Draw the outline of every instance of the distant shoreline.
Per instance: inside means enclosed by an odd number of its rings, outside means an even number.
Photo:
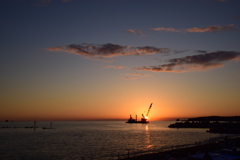
[[[125,124],[126,120],[127,119],[95,119],[97,120],[91,119],[93,120],[37,120],[37,122],[51,122],[49,121],[56,122],[65,122],[63,121],[69,122],[67,121],[71,122],[75,122],[82,121],[80,122],[85,121],[123,121]],[[32,122],[35,120],[10,120],[6,123],[17,122]],[[166,119],[162,120],[151,120],[151,122],[160,121],[174,121],[177,119]],[[3,120],[1,121],[0,122],[5,122],[7,121]]]

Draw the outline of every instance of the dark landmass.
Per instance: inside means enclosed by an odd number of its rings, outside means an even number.
[[[181,121],[179,120],[175,123],[168,126],[170,128],[207,128],[209,129],[208,132],[215,133],[236,133],[236,134],[240,133],[240,116],[231,116],[227,117],[213,116],[209,116],[211,117],[206,117],[190,118],[186,120]]]

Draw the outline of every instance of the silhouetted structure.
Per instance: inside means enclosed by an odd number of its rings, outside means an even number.
[[[130,117],[126,123],[149,123],[148,119],[148,115],[152,106],[152,103],[151,103],[147,113],[145,117],[143,113],[142,116],[141,121],[137,121],[137,116],[136,114],[136,119],[133,119],[131,115],[130,116]]]
[[[219,116],[209,116],[211,117],[206,117],[190,118],[186,120],[174,123],[175,124],[171,124],[167,127],[172,128],[211,128],[207,131],[209,132],[216,133],[240,133],[240,116],[221,117]]]

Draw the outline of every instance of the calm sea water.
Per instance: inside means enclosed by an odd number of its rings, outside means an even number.
[[[210,138],[219,137],[224,135],[206,133],[206,129],[170,129],[166,127],[170,124],[175,122],[171,121],[159,121],[151,122],[148,124],[128,124],[122,121],[71,121],[69,122],[53,122],[53,129],[42,129],[42,127],[49,127],[51,122],[37,122],[37,127],[35,132],[33,128],[24,128],[27,126],[33,126],[33,122],[0,122],[0,159],[22,159],[26,160],[31,159],[62,159],[66,160],[71,159],[84,159],[81,157],[85,157],[85,160],[90,159],[117,159],[118,155],[128,154],[126,152],[134,153],[159,151],[164,148],[179,145],[190,144],[194,144],[197,142],[207,140]]]

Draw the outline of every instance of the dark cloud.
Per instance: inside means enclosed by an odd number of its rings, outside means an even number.
[[[198,71],[202,71],[210,69],[217,68],[223,66],[223,62],[228,61],[240,59],[240,52],[228,51],[216,51],[218,52],[213,52],[197,55],[189,56],[181,58],[175,58],[168,61],[171,63],[155,66],[145,67],[135,68],[139,70],[144,70],[156,72],[181,72]]]
[[[159,48],[148,46],[144,46],[146,47],[136,47],[136,49],[135,47],[136,55],[145,55],[149,54],[164,53],[169,53],[170,51],[170,49],[166,48]]]
[[[52,51],[61,51],[74,54],[81,55],[88,58],[110,58],[118,56],[138,55],[146,55],[160,53],[166,53],[170,52],[170,49],[166,48],[158,48],[149,46],[141,47],[137,47],[123,46],[115,44],[108,43],[106,44],[97,45],[91,44],[84,44],[76,45],[74,44],[66,46],[60,47],[53,47],[47,48],[47,50]]]
[[[203,50],[196,50],[197,53],[207,53],[207,51]]]

